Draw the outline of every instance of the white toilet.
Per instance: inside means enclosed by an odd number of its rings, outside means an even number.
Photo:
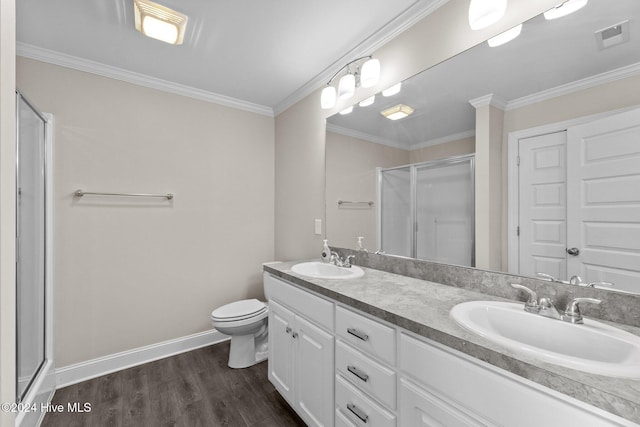
[[[249,367],[266,359],[268,355],[268,331],[267,327],[268,315],[268,308],[267,304],[256,299],[248,299],[235,302],[219,307],[212,312],[211,317],[213,327],[221,333],[231,336],[231,342],[228,366],[232,368],[244,368]]]

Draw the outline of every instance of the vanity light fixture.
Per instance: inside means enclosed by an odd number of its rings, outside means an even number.
[[[135,28],[146,36],[171,44],[177,45],[182,44],[188,18],[186,15],[159,4],[153,2],[148,0],[134,0]]]
[[[473,30],[479,30],[487,27],[497,22],[504,16],[507,5],[507,0],[471,0],[469,8],[468,16],[470,28]]]
[[[564,2],[549,10],[543,13],[546,20],[551,20],[563,17],[575,12],[580,9],[584,7],[588,2],[588,0],[568,0]]]
[[[350,114],[353,110],[353,104],[345,109],[339,112],[340,115],[345,115]]]
[[[375,101],[375,95],[372,96],[361,101],[358,105],[361,107],[366,107],[372,105]]]
[[[398,83],[382,91],[382,96],[387,97],[395,95],[400,92],[402,84],[401,82]]]
[[[380,63],[378,59],[372,58],[372,56],[366,56],[354,60],[350,62],[337,71],[328,82],[326,87],[321,91],[321,109],[330,109],[335,106],[337,98],[344,99],[350,99],[355,93],[356,88],[361,87],[366,88],[374,86],[378,82],[380,75]],[[339,79],[337,94],[336,89],[332,84],[338,75],[346,69],[347,72]],[[352,72],[352,65],[354,70]]]
[[[403,104],[399,104],[387,109],[380,112],[381,115],[388,119],[393,120],[398,120],[406,117],[410,115],[414,112],[413,108]]]
[[[496,47],[507,43],[511,41],[520,35],[523,25],[524,24],[519,24],[519,25],[508,30],[486,41],[490,47]]]

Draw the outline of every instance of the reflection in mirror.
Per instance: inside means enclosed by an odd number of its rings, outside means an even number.
[[[482,152],[498,158],[492,170],[503,182],[488,180],[485,170],[476,169],[476,211],[480,203],[496,203],[491,220],[502,224],[500,235],[489,242],[476,229],[476,255],[490,245],[497,247],[499,268],[510,273],[533,276],[543,272],[556,280],[640,294],[640,90],[640,2],[634,0],[591,0],[583,9],[559,19],[548,20],[541,15],[524,23],[518,38],[495,48],[483,43],[403,82],[400,93],[387,97],[378,94],[370,106],[356,106],[351,114],[331,116],[327,121],[326,154],[326,199],[327,237],[333,246],[356,248],[357,237],[364,236],[364,247],[371,251],[384,249],[380,227],[380,202],[375,168],[385,169]],[[410,116],[394,121],[384,118],[379,112],[399,104],[409,105],[414,111]],[[339,206],[338,200],[374,202]],[[433,261],[432,255],[416,255]]]

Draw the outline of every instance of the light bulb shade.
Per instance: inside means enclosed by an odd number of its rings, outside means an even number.
[[[353,104],[345,109],[339,112],[340,115],[344,115],[349,114],[353,111]]]
[[[372,105],[375,101],[375,95],[372,96],[362,101],[358,104],[361,107],[366,107]]]
[[[507,0],[471,0],[468,17],[471,30],[477,30],[485,28],[500,20],[504,16],[507,5]]]
[[[378,83],[380,75],[380,63],[378,59],[371,58],[362,65],[360,78],[361,80],[361,86],[364,88],[372,87]]]
[[[545,19],[550,20],[560,18],[568,15],[584,7],[588,2],[588,0],[568,0],[551,9],[544,13]]]
[[[487,42],[490,47],[496,47],[505,44],[514,39],[520,35],[523,25],[521,24],[508,30],[488,40]]]
[[[321,109],[330,109],[334,107],[336,103],[336,89],[332,86],[327,86],[322,90],[321,95]]]
[[[351,74],[346,74],[339,80],[338,91],[338,97],[341,99],[346,99],[350,98],[354,95],[355,91],[355,75]]]
[[[400,82],[382,91],[382,95],[386,97],[392,96],[400,92],[402,84]]]

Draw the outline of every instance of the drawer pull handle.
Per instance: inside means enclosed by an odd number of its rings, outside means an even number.
[[[366,333],[360,331],[354,328],[347,328],[347,332],[352,335],[358,338],[363,341],[368,341],[369,337]]]
[[[359,418],[362,422],[367,423],[368,421],[368,415],[365,413],[355,405],[351,403],[347,403],[347,409]]]
[[[348,366],[347,369],[348,371],[357,377],[361,380],[365,382],[367,382],[369,378],[369,376],[365,373],[354,366]]]

